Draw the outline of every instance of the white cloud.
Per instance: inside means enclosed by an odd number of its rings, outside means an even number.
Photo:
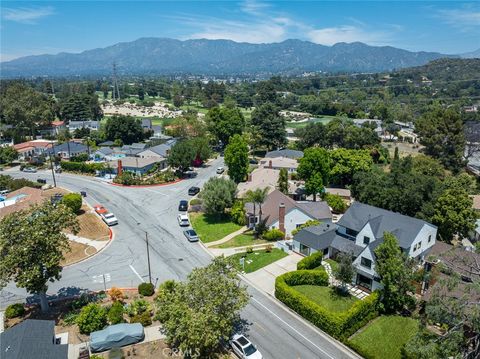
[[[452,10],[442,9],[437,11],[438,16],[446,23],[455,27],[463,28],[480,26],[480,11],[476,10],[472,8],[467,7],[462,9],[450,9]]]
[[[11,8],[2,8],[2,18],[6,20],[27,24],[35,24],[37,20],[54,14],[54,9],[49,6],[44,7],[33,7]]]
[[[388,43],[391,37],[389,33],[384,31],[369,31],[362,27],[350,25],[341,25],[343,26],[315,29],[308,32],[307,35],[312,42],[324,45],[332,45],[341,42],[361,42],[373,45],[384,45]]]

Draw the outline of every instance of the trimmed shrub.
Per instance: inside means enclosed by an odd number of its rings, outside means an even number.
[[[148,326],[152,324],[152,321],[151,316],[149,312],[143,312],[143,313],[135,315],[135,316],[131,318],[130,323],[138,323],[143,324],[141,325],[145,327]]]
[[[320,252],[315,252],[309,256],[305,257],[297,263],[297,270],[308,270],[313,269],[319,267],[322,263],[323,256],[323,252],[318,251]]]
[[[107,315],[108,318],[108,322],[112,325],[122,323],[126,322],[125,321],[123,316],[124,312],[124,308],[122,303],[118,301],[115,301],[110,308]]]
[[[379,292],[375,292],[363,300],[356,301],[348,311],[341,313],[335,313],[331,312],[314,302],[295,290],[292,286],[299,285],[327,285],[325,284],[317,284],[328,282],[328,277],[324,270],[303,270],[286,273],[276,278],[275,287],[275,297],[300,315],[308,320],[318,327],[334,337],[341,340],[345,340],[363,326],[378,315]]]
[[[25,309],[22,303],[16,303],[8,306],[5,311],[5,316],[8,320],[9,319],[22,316],[25,314]]]
[[[325,200],[330,207],[332,208],[333,212],[338,213],[343,213],[347,210],[347,206],[345,202],[339,195],[327,193],[325,196]]]
[[[192,206],[200,205],[202,204],[202,200],[198,198],[193,198],[192,201],[191,199],[189,204]]]
[[[125,298],[125,296],[122,290],[116,287],[112,287],[108,292],[108,294],[110,297],[112,301],[118,301],[123,302],[123,301]]]
[[[61,168],[66,171],[85,173],[94,174],[97,172],[95,171],[101,171],[105,169],[104,165],[99,163],[89,163],[81,162],[61,161],[60,164]]]
[[[70,193],[65,195],[64,195],[61,201],[61,203],[68,207],[73,213],[77,213],[80,211],[82,204],[82,196],[78,193]]]
[[[132,317],[143,313],[146,312],[150,313],[152,310],[152,308],[149,302],[148,302],[144,299],[137,299],[128,305],[126,310],[129,316]]]
[[[254,247],[250,246],[246,248],[246,253],[251,254],[249,253],[253,253],[253,248]]]
[[[230,211],[230,215],[233,222],[237,224],[242,226],[246,224],[246,215],[244,207],[244,202],[241,200],[236,200]]]
[[[285,234],[281,231],[279,229],[273,228],[264,233],[261,237],[265,240],[272,241],[276,241],[284,239]]]
[[[147,296],[152,296],[155,292],[155,288],[153,284],[151,283],[141,283],[138,287],[138,292],[140,295]]]
[[[107,313],[105,309],[101,306],[95,303],[91,303],[86,306],[82,308],[76,322],[79,328],[81,334],[89,334],[92,332],[100,330],[104,328],[107,324]]]

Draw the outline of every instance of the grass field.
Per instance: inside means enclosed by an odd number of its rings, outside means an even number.
[[[222,239],[229,234],[238,230],[243,227],[231,221],[230,217],[226,216],[212,216],[206,215],[202,213],[190,213],[190,221],[193,227],[199,236],[202,242],[206,243],[211,242]]]
[[[308,123],[315,123],[320,122],[324,124],[324,125],[328,123],[335,118],[337,118],[334,116],[320,116],[304,122],[287,122],[286,125],[287,128],[295,128],[293,129],[306,127]]]
[[[336,292],[334,288],[329,287],[325,286],[303,285],[291,287],[301,293],[314,302],[332,312],[340,313],[348,310],[358,299],[350,295],[346,296],[341,295]]]
[[[418,329],[418,320],[410,318],[398,316],[382,316],[371,322],[349,340],[353,344],[371,357],[381,359],[385,358],[394,359],[401,359],[401,348],[407,341],[417,333]]]
[[[288,254],[278,248],[274,248],[271,252],[266,252],[265,250],[259,251],[255,251],[251,253],[239,253],[229,257],[233,260],[236,266],[241,270],[243,270],[240,264],[240,258],[245,256],[245,263],[244,270],[247,274],[255,271],[268,265],[278,260],[287,256]]]
[[[228,241],[228,242],[215,246],[217,248],[229,248],[247,246],[258,244],[263,244],[268,242],[268,241],[260,239],[255,239],[253,233],[251,232],[246,232],[235,237]]]

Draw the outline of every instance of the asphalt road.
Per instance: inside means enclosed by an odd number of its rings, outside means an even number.
[[[181,199],[188,199],[187,191],[190,186],[202,186],[207,179],[215,175],[215,169],[223,164],[223,158],[219,158],[206,167],[198,170],[198,177],[166,186],[142,188],[129,188],[114,186],[95,178],[64,173],[56,175],[58,186],[77,192],[87,191],[86,201],[91,205],[99,203],[115,214],[119,220],[119,224],[114,227],[114,240],[98,254],[80,263],[64,268],[60,281],[49,284],[48,294],[56,296],[76,294],[86,289],[99,290],[112,287],[136,287],[142,281],[148,281],[148,271],[145,236],[148,232],[152,278],[153,283],[160,283],[168,279],[183,280],[193,268],[208,264],[211,258],[200,243],[189,243],[182,233],[184,228],[179,227],[176,218],[178,214],[178,204]],[[247,334],[260,350],[265,358],[280,359],[309,358],[358,358],[358,356],[338,342],[312,326],[278,302],[246,282],[251,297],[250,302],[242,313],[242,318],[247,322],[248,330]],[[2,292],[0,298],[2,308],[9,303],[27,298],[26,292],[10,284]],[[43,171],[33,174],[10,170],[3,173],[17,177],[23,177],[31,179],[46,178],[49,183],[53,184],[51,172]]]

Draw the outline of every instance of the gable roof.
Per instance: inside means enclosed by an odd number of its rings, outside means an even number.
[[[52,320],[36,320],[28,319],[6,330],[0,334],[1,353],[6,353],[5,357],[11,359],[66,359],[68,356],[68,345],[58,345],[54,343],[54,330],[55,322]]]
[[[87,152],[88,148],[88,147],[80,143],[72,141],[68,142],[70,143],[66,142],[61,144],[55,145],[54,145],[53,149],[49,149],[47,153],[59,154],[57,153],[63,152],[68,153],[69,151],[72,152]]]
[[[111,154],[115,151],[109,147],[102,147],[100,148],[96,151],[94,152],[99,153],[100,153],[106,156]]]
[[[141,169],[148,166],[158,162],[160,162],[165,159],[158,157],[150,157],[146,158],[134,157],[125,157],[118,160],[116,160],[108,162],[109,166],[112,168],[118,168],[118,162],[121,161],[124,168],[136,168]]]
[[[287,214],[293,209],[298,209],[313,219],[331,219],[332,217],[331,211],[326,202],[297,202],[276,189],[275,188],[267,197],[262,206],[262,217],[267,219],[266,224],[268,227],[279,220],[279,206],[282,202],[285,206],[285,214]],[[248,213],[253,213],[253,203],[246,203],[245,206]]]
[[[417,235],[424,225],[428,225],[436,228],[435,226],[425,221],[383,209],[358,202],[354,202],[349,208],[339,221],[338,225],[351,229],[358,232],[368,223],[369,223],[376,238],[378,239],[383,238],[383,232],[389,232],[395,235],[399,242],[400,247],[405,248],[409,248]]]
[[[164,143],[156,146],[151,147],[145,150],[149,150],[163,157],[167,157],[168,155],[168,153],[175,144],[178,141],[175,139],[171,139]]]
[[[269,158],[284,157],[292,159],[298,159],[303,157],[303,152],[301,151],[289,149],[283,149],[281,150],[277,150],[268,152],[265,154],[265,158]]]
[[[99,143],[99,146],[113,146],[114,144],[114,142],[112,141],[105,141],[101,143]]]
[[[43,196],[43,192],[41,189],[29,187],[23,187],[7,194],[5,202],[1,202],[6,206],[0,208],[0,219],[7,215],[11,213],[26,209],[33,205],[42,203],[46,199]],[[14,201],[14,204],[5,205],[12,201]]]

